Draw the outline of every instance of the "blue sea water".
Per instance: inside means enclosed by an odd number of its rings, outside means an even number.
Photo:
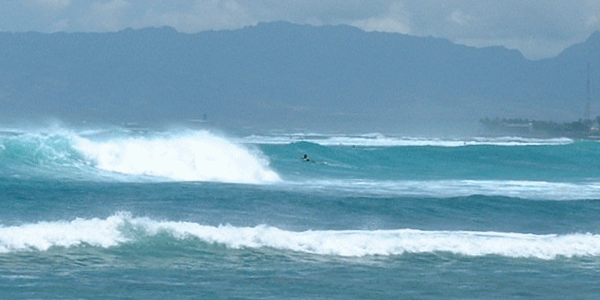
[[[72,129],[57,127],[43,130],[8,128],[0,132],[0,299],[525,299],[598,299],[600,291],[600,142],[562,139],[489,138],[449,139],[418,138],[380,135],[273,134],[228,136],[204,130],[133,131],[123,128]],[[301,159],[305,153],[311,158],[308,162]]]

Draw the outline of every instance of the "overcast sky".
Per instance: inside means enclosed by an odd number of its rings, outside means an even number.
[[[520,50],[527,58],[536,59],[554,56],[570,45],[582,42],[594,32],[600,30],[600,0],[369,0],[7,0],[0,2],[0,31],[22,32],[27,31],[53,32],[60,31],[93,32],[116,31],[127,28],[171,26],[182,32],[191,33],[207,30],[234,29],[271,21],[289,21],[294,23],[315,25],[332,24],[348,24],[370,31],[388,31],[420,36],[444,37],[458,43],[476,46],[498,45]]]

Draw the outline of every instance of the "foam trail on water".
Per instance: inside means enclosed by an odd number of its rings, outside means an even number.
[[[269,169],[267,160],[262,158],[260,154],[205,131],[178,133],[167,136],[143,137],[130,137],[110,139],[103,141],[95,141],[84,138],[78,138],[75,144],[75,148],[82,152],[86,157],[93,161],[96,168],[107,171],[130,175],[159,177],[179,181],[210,181],[259,184],[278,181],[279,177],[275,172]]]
[[[256,249],[266,247],[286,251],[292,251],[320,255],[328,255],[349,257],[401,255],[405,253],[426,253],[445,252],[468,256],[478,256],[493,255],[518,258],[534,258],[550,260],[560,257],[600,256],[600,235],[593,234],[541,235],[521,233],[458,231],[426,231],[409,229],[387,230],[312,230],[300,232],[288,231],[264,225],[252,227],[237,227],[229,225],[217,226],[208,226],[190,222],[157,221],[147,218],[136,218],[127,213],[119,213],[104,219],[77,219],[70,221],[44,222],[8,227],[0,227],[0,253],[8,253],[18,251],[44,251],[54,247],[71,247],[84,244],[105,248],[113,247],[126,243],[134,243],[142,239],[164,233],[176,239],[197,238],[204,242],[221,244],[233,249],[246,248]]]
[[[519,180],[427,180],[419,181],[413,180],[381,181],[357,179],[339,180],[333,179],[331,180],[308,180],[300,182],[286,182],[286,186],[297,189],[317,191],[332,191],[347,193],[353,195],[388,196],[433,197],[463,197],[475,195],[515,197],[534,200],[581,200],[598,199],[600,192],[600,181],[575,183]]]

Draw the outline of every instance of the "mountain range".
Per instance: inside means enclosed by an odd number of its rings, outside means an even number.
[[[275,22],[234,30],[206,31],[193,34],[181,33],[169,27],[134,29],[104,33],[74,33],[0,32],[0,117],[7,122],[13,122],[55,118],[67,123],[162,124],[200,122],[223,128],[233,128],[324,131],[406,133],[449,133],[466,132],[476,127],[480,118],[525,118],[561,121],[577,120],[583,117],[588,96],[586,82],[589,76],[591,84],[591,115],[600,115],[600,33],[596,32],[583,43],[571,46],[556,57],[534,61],[526,59],[517,51],[499,47],[475,48],[432,37],[417,37],[394,33],[368,32],[349,26],[314,26]]]

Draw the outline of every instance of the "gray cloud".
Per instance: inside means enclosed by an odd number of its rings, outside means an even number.
[[[423,1],[417,0],[193,0],[22,0],[18,1],[4,1],[0,3],[0,30],[15,31],[115,31],[130,27],[137,28],[152,26],[171,26],[180,31],[189,33],[205,30],[233,29],[270,21],[288,21],[296,23],[317,25],[330,24],[348,24],[370,31],[389,31],[421,36],[443,37],[459,43],[477,46],[501,45],[519,50],[532,59],[555,55],[568,46],[584,40],[593,32],[600,29],[600,1],[592,0],[565,1],[559,0],[508,0],[500,1],[454,0]]]

